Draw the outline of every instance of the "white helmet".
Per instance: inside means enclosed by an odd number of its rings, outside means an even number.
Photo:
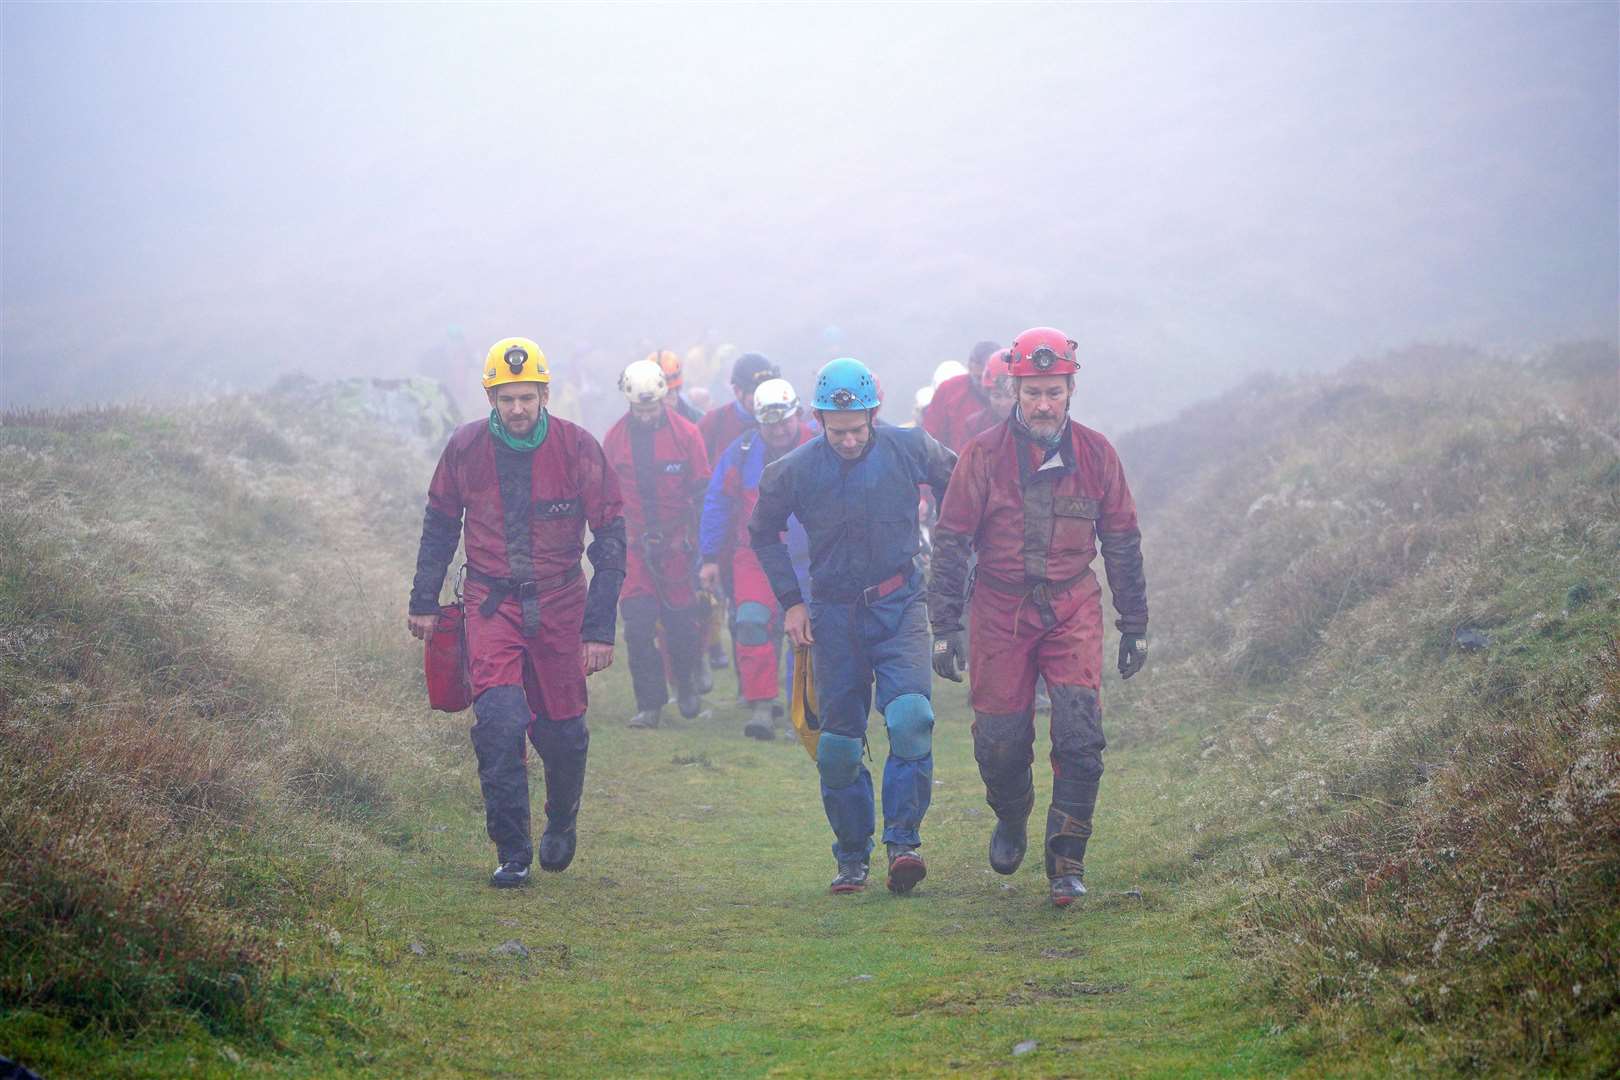
[[[947,360],[937,366],[932,377],[932,388],[936,389],[945,381],[956,376],[969,374],[968,368],[957,360]]]
[[[788,381],[781,378],[773,378],[760,383],[754,390],[754,416],[760,424],[774,423],[798,414],[800,407],[799,398]]]
[[[931,386],[919,387],[914,396],[914,405],[915,409],[920,410],[927,408],[930,404],[935,394],[935,389]]]
[[[619,381],[619,388],[631,405],[646,405],[664,400],[667,390],[665,376],[659,364],[654,360],[640,360],[632,363],[626,367]]]

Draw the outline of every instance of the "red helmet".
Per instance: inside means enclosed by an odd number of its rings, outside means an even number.
[[[1011,349],[1000,349],[987,358],[981,380],[981,388],[988,392],[993,389],[999,378],[1010,376],[1009,363],[1012,353]]]
[[[1048,327],[1036,327],[1020,333],[1010,347],[1009,374],[1018,377],[1054,374],[1071,375],[1080,370],[1076,355],[1077,343],[1061,331]]]

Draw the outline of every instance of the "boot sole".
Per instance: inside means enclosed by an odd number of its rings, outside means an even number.
[[[772,741],[776,738],[774,731],[771,727],[750,724],[745,726],[744,733],[747,737],[762,741]]]
[[[832,894],[845,894],[865,891],[866,886],[863,884],[859,885],[838,885],[829,887]]]
[[[919,857],[903,858],[899,859],[890,867],[887,880],[887,886],[890,891],[899,895],[907,894],[922,880],[926,877],[926,866]]]
[[[529,878],[525,878],[517,881],[498,881],[493,879],[488,883],[492,887],[502,889],[518,888],[527,885]]]

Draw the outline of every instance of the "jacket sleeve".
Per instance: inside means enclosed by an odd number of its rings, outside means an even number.
[[[949,392],[947,391],[946,400],[940,400],[938,394],[923,411],[920,427],[936,440],[942,440],[945,436],[950,414],[949,403]]]
[[[761,476],[758,499],[748,526],[751,547],[758,559],[781,606],[784,611],[804,601],[788,548],[782,535],[794,510],[791,491],[790,475],[784,467],[789,459],[784,458],[768,465]]]
[[[588,590],[581,632],[582,640],[612,645],[615,639],[618,598],[625,576],[627,545],[622,498],[616,474],[608,467],[601,446],[586,433],[582,441],[579,467],[587,522],[592,530],[592,541],[585,551],[593,572]]]
[[[447,444],[430,483],[408,609],[410,615],[438,614],[440,606],[439,599],[446,573],[459,543],[463,509],[451,448]]]
[[[1105,446],[1104,493],[1098,521],[1098,540],[1113,601],[1118,617],[1115,627],[1123,633],[1144,634],[1147,628],[1148,611],[1140,532],[1133,498],[1125,478],[1122,466],[1112,446]]]
[[[988,456],[982,444],[974,441],[965,448],[950,477],[942,498],[939,519],[933,534],[934,551],[931,557],[928,606],[933,632],[937,635],[961,630],[970,552],[982,521],[988,488]]]
[[[703,561],[718,561],[727,546],[732,533],[731,517],[733,504],[726,491],[727,481],[732,471],[733,456],[729,450],[722,454],[704,493],[699,535],[699,546]]]
[[[943,500],[945,493],[958,460],[958,455],[936,439],[926,434],[922,435],[923,457],[923,480],[932,490],[936,501]]]

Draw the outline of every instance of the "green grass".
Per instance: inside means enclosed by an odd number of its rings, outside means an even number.
[[[598,696],[579,857],[565,874],[540,876],[528,889],[502,893],[484,884],[491,865],[471,765],[462,762],[444,799],[418,809],[417,842],[404,852],[369,851],[363,907],[337,928],[336,946],[318,931],[292,946],[291,970],[343,988],[338,1040],[330,1011],[294,1008],[269,1021],[273,1039],[232,1043],[245,1062],[291,1076],[351,1072],[379,1075],[563,1075],[964,1074],[1253,1075],[1286,1071],[1300,1060],[1263,1005],[1241,1001],[1241,971],[1227,936],[1237,895],[1226,876],[1197,869],[1167,801],[1179,797],[1173,758],[1137,751],[1112,754],[1089,867],[1091,898],[1062,913],[1048,904],[1037,852],[1012,879],[990,873],[983,854],[992,822],[972,760],[965,705],[956,693],[942,701],[934,802],[924,832],[931,874],[912,897],[894,898],[878,885],[862,895],[836,898],[825,891],[833,869],[813,764],[796,744],[759,745],[741,737],[741,713],[652,732],[626,731],[620,722],[628,710],[621,659]],[[36,1016],[0,1022],[0,1038],[48,1073],[71,1072],[101,1058],[109,1043],[44,1027]],[[115,1075],[165,1075],[178,1061],[172,1034],[151,1044],[120,1042]],[[224,1067],[204,1032],[192,1032],[190,1055],[209,1068]],[[492,949],[514,938],[531,950],[527,960],[492,956]],[[1015,1058],[1012,1047],[1029,1039],[1038,1048]]]

